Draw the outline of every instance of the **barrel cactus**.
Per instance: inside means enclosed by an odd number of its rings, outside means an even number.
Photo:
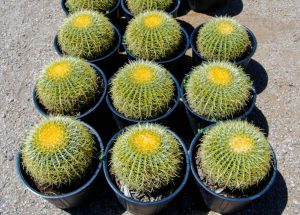
[[[128,50],[134,55],[139,58],[150,60],[162,60],[172,56],[178,51],[182,42],[183,38],[180,27],[179,23],[171,16],[165,12],[157,11],[148,11],[138,15],[132,19],[127,27],[124,38]]]
[[[252,83],[249,77],[245,73],[242,68],[228,62],[211,62],[209,63],[205,63],[197,67],[195,67],[188,77],[185,84],[185,95],[188,103],[191,109],[198,114],[206,117],[212,120],[222,120],[230,118],[244,109],[252,97]]]
[[[113,45],[115,38],[115,32],[113,26],[108,19],[102,14],[96,12],[90,11],[79,11],[70,16],[71,17],[66,18],[59,30],[58,37],[58,42],[60,47],[65,54],[69,55],[83,58],[88,59],[92,59],[102,55],[106,53]]]
[[[201,143],[196,155],[198,160],[200,160],[201,169],[205,175],[220,187],[235,190],[245,190],[257,184],[267,176],[272,166],[272,154],[269,144],[264,135],[260,130],[251,124],[245,121],[228,121],[219,123],[207,130],[201,140]]]
[[[97,155],[97,147],[92,135],[87,127],[83,126],[79,121],[66,117],[51,117],[41,122],[32,129],[24,140],[22,147],[22,164],[25,170],[34,180],[37,184],[44,186],[52,186],[59,187],[67,185],[83,177],[86,171],[88,171],[94,159]]]
[[[112,174],[116,177],[116,179],[125,184],[131,190],[143,193],[144,192],[152,192],[160,189],[173,182],[178,177],[184,158],[180,144],[176,138],[161,125],[151,124],[137,124],[137,125],[127,128],[122,134],[118,136],[111,151],[110,165]]]
[[[119,70],[113,78],[111,84],[111,96],[113,104],[117,111],[126,116],[135,119],[146,120],[154,117],[167,111],[171,103],[175,98],[175,84],[169,72],[161,66],[155,63],[148,61],[139,60],[128,64]]]
[[[105,13],[109,12],[117,2],[117,0],[67,0],[65,4],[68,9],[70,13],[72,13],[83,10],[92,10],[100,12]]]
[[[234,61],[242,57],[242,56],[251,46],[251,44],[246,28],[233,18],[223,17],[219,17],[211,20],[206,23],[199,31],[197,37],[197,48],[201,55],[210,61],[215,60],[221,60]]]
[[[95,101],[97,94],[103,89],[102,80],[99,79],[94,69],[84,61],[80,59],[72,57],[65,57],[54,61],[45,67],[43,71],[39,74],[36,86],[36,94],[40,102],[50,114],[57,115],[59,114],[64,115],[77,115]]]
[[[165,11],[172,5],[173,1],[174,0],[126,0],[126,1],[129,11],[135,15],[136,15],[147,10],[160,10]]]

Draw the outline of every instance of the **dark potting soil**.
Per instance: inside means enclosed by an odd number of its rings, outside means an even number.
[[[257,185],[255,185],[247,189],[242,191],[238,190],[231,190],[227,188],[221,187],[219,186],[215,183],[202,171],[201,162],[200,158],[196,158],[194,162],[195,162],[198,174],[201,180],[205,185],[208,188],[214,192],[225,197],[236,198],[243,198],[255,195],[261,191],[266,187],[270,180],[274,171],[272,167],[271,169],[266,177]]]

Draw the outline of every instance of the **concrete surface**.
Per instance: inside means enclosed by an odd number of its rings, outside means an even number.
[[[71,214],[119,214],[126,213],[118,203],[109,188],[104,187],[98,199],[86,206],[79,209],[67,212],[56,208],[42,199],[35,196],[25,189],[18,178],[15,167],[15,160],[21,138],[40,118],[32,103],[31,94],[38,73],[46,63],[57,57],[52,45],[54,36],[64,17],[63,11],[61,10],[59,0],[1,0],[0,9],[0,24],[1,28],[0,49],[0,162],[0,214],[38,214],[42,215]],[[299,97],[300,81],[300,0],[252,0],[241,2],[241,0],[232,0],[225,9],[217,11],[217,15],[229,14],[234,16],[251,29],[256,35],[258,42],[258,49],[250,66],[249,70],[253,72],[254,81],[259,93],[254,118],[260,120],[277,155],[280,175],[273,189],[263,198],[239,214],[300,214],[300,148],[298,140],[300,139],[300,101]],[[198,191],[190,184],[172,207],[165,214],[205,214],[209,213],[201,201]],[[189,11],[184,11],[180,19],[190,23],[194,27],[208,19],[213,15],[202,14]]]

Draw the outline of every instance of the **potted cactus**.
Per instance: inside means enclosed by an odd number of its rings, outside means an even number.
[[[121,204],[130,212],[134,214],[151,214],[158,213],[170,203],[178,194],[182,190],[186,183],[189,175],[190,168],[186,149],[185,145],[176,134],[161,125],[146,123],[144,124],[139,124],[128,127],[118,132],[111,140],[106,148],[104,164],[104,171],[106,179],[118,198]]]
[[[67,14],[77,12],[83,10],[91,10],[99,12],[104,14],[113,21],[117,21],[119,17],[119,10],[120,0],[61,0],[61,5],[63,9],[63,11]]]
[[[241,209],[267,192],[271,187],[275,180],[277,172],[277,167],[276,158],[271,146],[270,146],[263,133],[257,128],[251,124],[245,121],[228,121],[218,123],[205,129],[201,133],[197,134],[192,143],[189,152],[192,172],[202,195],[208,207],[212,210],[222,214],[235,212]]]
[[[226,62],[213,62],[209,63],[205,63],[193,69],[190,74],[187,75],[181,85],[182,100],[186,108],[189,120],[195,134],[197,133],[199,128],[218,121],[236,118],[246,118],[254,108],[256,99],[256,92],[249,77],[245,73],[241,67],[239,67],[232,63]]]
[[[97,12],[84,10],[77,12],[66,18],[60,28],[57,36],[55,37],[54,44],[56,51],[61,55],[68,55],[83,58],[87,60],[91,63],[94,63],[100,66],[105,72],[108,77],[110,76],[113,71],[111,71],[111,66],[116,64],[118,52],[121,41],[121,37],[117,28],[113,26],[105,16]]]
[[[242,25],[236,20],[232,18],[226,17],[217,17],[197,27],[192,33],[190,41],[193,53],[193,59],[195,64],[198,65],[203,61],[214,61],[212,60],[230,61],[242,66],[245,68],[247,67],[251,58],[254,54],[256,50],[257,44],[256,39],[253,33],[247,28]]]
[[[129,59],[135,60],[137,59],[141,59],[154,61],[167,67],[169,71],[175,72],[178,66],[179,60],[183,58],[189,46],[189,42],[187,33],[171,15],[161,11],[146,11],[146,12],[139,14],[130,21],[125,32],[123,44]]]
[[[98,158],[103,152],[103,147],[102,142],[98,134],[93,128],[86,124],[68,117],[52,117],[44,120],[35,126],[27,135],[24,139],[19,153],[17,159],[17,170],[20,178],[24,185],[33,193],[47,200],[56,206],[63,209],[72,208],[77,206],[87,201],[91,201],[99,176],[102,165],[102,161]]]
[[[189,5],[191,9],[197,12],[209,12],[214,10],[219,7],[223,6],[228,1],[224,0],[188,0]]]
[[[177,81],[165,68],[160,65],[149,61],[140,60],[131,62],[123,67],[115,74],[109,82],[110,88],[110,93],[106,97],[107,104],[114,115],[120,129],[128,125],[139,122],[155,122],[167,124],[171,126],[174,125],[174,118],[179,102],[180,95],[179,85]]]
[[[159,10],[168,12],[168,13],[174,17],[177,17],[177,13],[180,6],[181,0],[121,0],[121,5],[126,17],[127,21],[129,21],[136,15],[140,13],[144,12],[148,10]]]

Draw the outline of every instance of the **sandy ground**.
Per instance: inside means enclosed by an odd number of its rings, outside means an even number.
[[[298,141],[300,137],[300,101],[299,97],[300,81],[300,0],[254,0],[248,1],[232,0],[225,9],[217,11],[216,15],[228,14],[234,16],[251,29],[256,35],[258,42],[258,49],[248,70],[253,73],[254,83],[259,93],[254,117],[260,120],[277,155],[278,160],[279,176],[272,191],[239,214],[300,214],[300,147]],[[69,212],[58,209],[42,199],[35,196],[25,189],[21,183],[16,173],[15,160],[21,138],[40,118],[32,103],[31,94],[38,73],[46,63],[57,57],[52,45],[54,36],[64,17],[58,0],[13,0],[7,1],[1,0],[0,9],[0,21],[1,31],[0,48],[1,52],[0,59],[0,189],[0,214],[52,214],[119,214],[126,213],[118,203],[110,190],[105,185],[98,199],[86,206]],[[177,201],[166,213],[171,214],[202,214],[213,213],[208,211],[201,200],[199,192],[190,184]],[[194,27],[210,18],[214,14],[202,14],[189,11],[184,11],[179,19],[189,22],[188,28]]]

